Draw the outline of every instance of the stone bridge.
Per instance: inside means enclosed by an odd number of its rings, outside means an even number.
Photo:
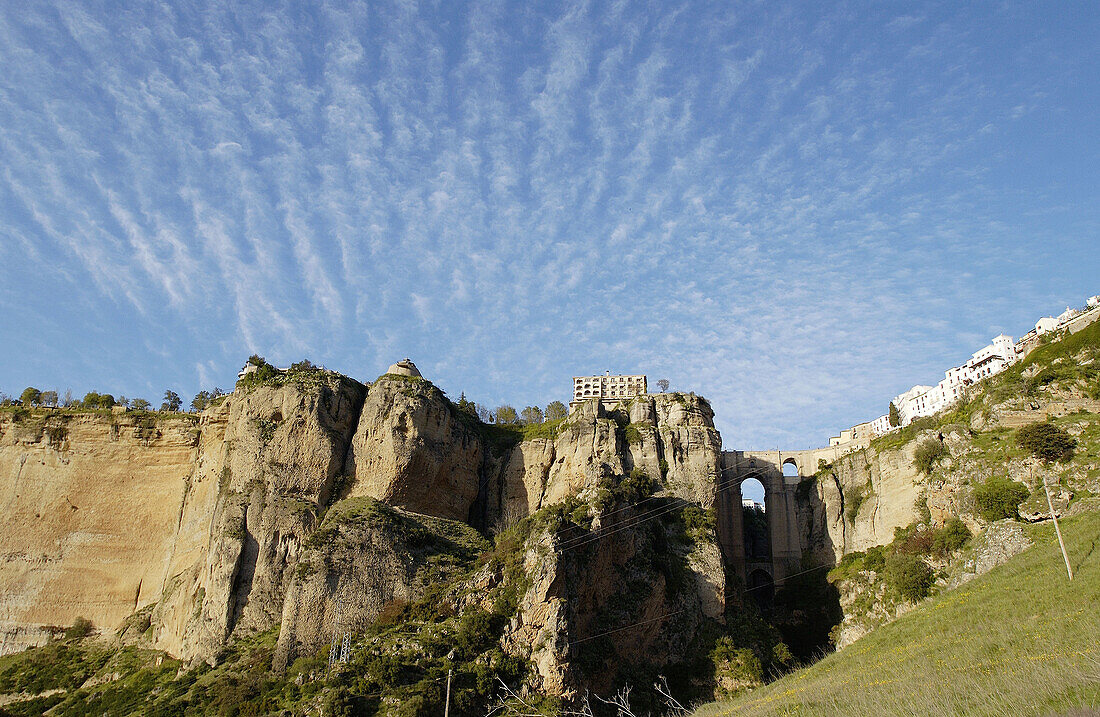
[[[766,585],[781,585],[788,576],[801,570],[807,537],[799,522],[800,509],[804,514],[809,505],[799,505],[797,489],[801,480],[814,474],[818,469],[819,461],[832,462],[840,455],[836,447],[795,451],[723,451],[722,477],[717,490],[718,526],[719,539],[725,559],[748,588],[754,588]],[[758,480],[764,487],[769,555],[747,558],[744,536],[741,483],[751,478]]]

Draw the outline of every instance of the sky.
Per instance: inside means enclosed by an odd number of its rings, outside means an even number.
[[[168,387],[188,398],[201,389],[230,388],[243,361],[255,351],[281,367],[304,358],[369,382],[406,355],[451,397],[520,407],[570,399],[573,375],[639,372],[710,399],[726,449],[801,448],[823,445],[838,430],[885,413],[890,398],[916,383],[932,384],[1001,331],[1019,337],[1037,320],[1100,293],[1100,4],[1093,2],[602,2],[54,2],[0,2],[0,391],[17,394],[26,386],[160,399]]]

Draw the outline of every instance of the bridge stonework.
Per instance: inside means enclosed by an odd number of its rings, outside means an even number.
[[[800,570],[806,539],[799,527],[798,485],[802,479],[812,476],[818,469],[818,460],[832,462],[838,455],[835,447],[796,451],[722,451],[722,476],[717,492],[718,536],[724,559],[735,574],[748,586],[753,572],[764,569],[777,587],[789,576]],[[763,485],[765,493],[765,516],[767,521],[770,550],[770,564],[747,563],[743,532],[741,483],[753,477]],[[794,465],[797,475],[783,476],[783,465]]]

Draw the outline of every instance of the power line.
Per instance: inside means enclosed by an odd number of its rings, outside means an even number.
[[[655,519],[667,514],[683,506],[680,505],[664,505],[646,511],[637,516],[610,530],[588,536],[578,536],[573,538],[566,539],[554,549],[558,552],[574,549],[602,539],[626,529],[636,527],[647,521]],[[629,509],[635,508],[644,501],[655,499],[665,499],[673,501],[679,501],[683,504],[692,505],[690,501],[674,496],[663,496],[653,495],[626,506],[603,514],[600,518]],[[763,475],[763,470],[755,470],[747,474],[718,483],[716,489],[716,495],[754,475]],[[723,472],[734,469],[722,469]]]

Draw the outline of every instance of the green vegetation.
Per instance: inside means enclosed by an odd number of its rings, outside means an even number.
[[[564,419],[568,415],[568,411],[565,405],[560,401],[553,401],[547,405],[545,412],[545,417],[547,421],[554,421]]]
[[[943,442],[934,438],[926,438],[918,444],[914,453],[914,466],[922,473],[930,476],[936,464],[949,453]]]
[[[1030,491],[1021,483],[1002,477],[992,476],[975,488],[975,500],[979,513],[984,519],[992,521],[1007,518],[1018,518],[1018,506],[1029,497]]]
[[[256,370],[247,373],[235,383],[237,389],[247,391],[262,386],[278,386],[292,385],[302,388],[319,387],[323,385],[333,386],[339,379],[345,378],[334,372],[323,369],[313,364],[308,359],[293,363],[286,371],[281,371],[258,355],[252,355],[246,365],[257,366]],[[193,406],[198,410],[215,404],[223,394],[218,390],[212,393],[200,392],[193,402]]]
[[[1018,444],[1033,455],[1045,462],[1056,461],[1061,462],[1067,462],[1072,459],[1077,445],[1076,440],[1065,430],[1050,422],[1026,425],[1016,431],[1016,439]]]
[[[874,494],[873,484],[869,477],[866,483],[858,486],[845,488],[843,493],[845,516],[850,524],[854,523],[864,502]]]
[[[890,427],[897,427],[901,425],[901,418],[899,410],[893,402],[890,402],[888,412],[888,422]]]
[[[896,591],[902,598],[911,602],[916,602],[928,596],[934,582],[934,575],[932,569],[921,559],[917,555],[901,552],[896,552],[888,556],[885,562],[885,578],[887,585]]]
[[[864,715],[962,714],[983,716],[1064,714],[1100,704],[1100,672],[1093,647],[1100,639],[1100,614],[1094,609],[1100,598],[1100,555],[1091,548],[1100,537],[1100,513],[1091,512],[1063,521],[1063,530],[1075,572],[1075,581],[1068,582],[1051,525],[1027,526],[1036,545],[1005,564],[955,590],[940,595],[819,662],[732,701],[704,706],[697,715],[750,715],[756,716],[857,714]]]
[[[828,576],[830,582],[850,579],[863,570],[882,573],[887,585],[905,599],[913,601],[925,597],[932,586],[931,580],[927,584],[927,590],[914,586],[922,584],[925,578],[931,576],[931,571],[926,572],[914,564],[910,558],[921,560],[925,558],[945,559],[966,546],[972,536],[966,525],[959,518],[952,518],[939,528],[918,524],[896,529],[892,542],[884,546],[874,546],[865,551],[859,551],[846,554]]]

